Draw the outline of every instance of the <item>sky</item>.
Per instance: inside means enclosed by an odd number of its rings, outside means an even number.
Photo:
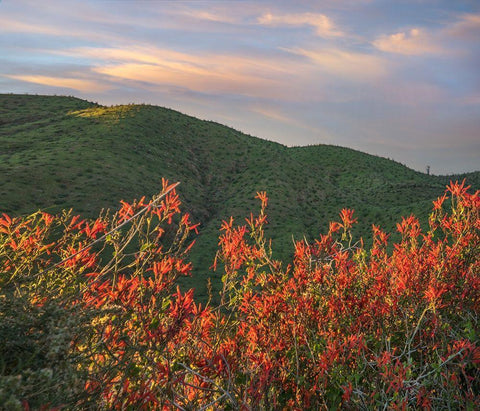
[[[433,174],[448,174],[480,170],[480,0],[277,0],[273,1],[213,0],[170,1],[166,0],[0,0],[0,93],[17,93],[70,95],[104,104],[146,103],[168,107],[199,118],[218,122],[255,136],[288,145],[334,144],[393,159],[424,173],[428,164]]]

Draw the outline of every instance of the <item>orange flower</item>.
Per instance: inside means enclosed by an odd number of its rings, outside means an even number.
[[[357,222],[357,219],[353,217],[354,210],[350,209],[345,209],[345,208],[341,210],[340,215],[341,221],[342,219],[343,227],[346,229],[350,228],[353,224]]]

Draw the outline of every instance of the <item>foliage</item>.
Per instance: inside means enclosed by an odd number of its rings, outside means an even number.
[[[169,368],[168,358],[164,360],[161,345],[168,352],[193,310],[192,293],[172,292],[178,277],[189,273],[191,265],[182,261],[188,234],[197,227],[191,224],[187,213],[175,221],[180,203],[177,194],[172,190],[159,205],[154,198],[148,205],[143,199],[132,204],[125,203],[115,215],[106,213],[95,220],[82,220],[68,212],[55,216],[40,212],[24,218],[11,218],[5,214],[0,220],[1,316],[2,331],[0,344],[1,360],[0,398],[7,409],[19,408],[22,402],[30,407],[62,407],[74,404],[87,408],[93,405],[107,409],[124,402],[135,403],[149,390],[145,386],[152,383],[147,376],[148,370],[155,375],[160,367]],[[109,232],[132,217],[139,209],[147,212],[133,220],[128,230]],[[86,245],[97,241],[102,234],[107,236],[100,246],[85,249]],[[173,188],[164,182],[164,193]]]
[[[233,219],[224,221],[214,268],[223,273],[220,304],[196,304],[191,290],[184,293],[177,288],[178,277],[190,274],[192,266],[185,259],[193,226],[188,215],[181,214],[179,197],[165,181],[163,191],[172,190],[164,197],[124,204],[117,214],[104,213],[94,220],[81,220],[67,211],[55,216],[40,212],[24,218],[4,216],[0,219],[0,325],[0,400],[7,409],[57,408],[132,409],[321,409],[339,408],[354,409],[388,408],[397,409],[476,409],[480,407],[480,277],[480,192],[470,193],[464,183],[450,183],[445,194],[434,202],[426,232],[413,215],[396,224],[401,240],[388,249],[389,235],[373,225],[373,246],[365,247],[361,239],[355,243],[351,228],[357,223],[352,209],[342,209],[339,220],[330,223],[328,232],[313,242],[295,241],[293,261],[287,267],[273,257],[272,244],[265,235],[267,195],[259,191],[260,213],[238,227]],[[147,211],[131,221],[131,228],[115,231],[89,249],[82,249],[141,210]]]

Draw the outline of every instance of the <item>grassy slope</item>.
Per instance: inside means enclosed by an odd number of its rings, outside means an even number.
[[[249,136],[219,124],[199,120],[165,108],[143,105],[104,107],[71,97],[0,95],[0,211],[16,214],[27,213],[41,208],[53,212],[65,207],[73,207],[77,212],[93,217],[102,207],[116,207],[120,199],[130,200],[141,195],[152,195],[160,190],[162,177],[181,182],[180,192],[186,209],[203,225],[192,259],[196,267],[195,276],[187,284],[196,286],[200,294],[204,293],[205,278],[219,275],[207,271],[214,257],[220,223],[231,215],[242,219],[259,206],[253,198],[256,191],[266,190],[270,198],[268,231],[273,240],[277,256],[286,258],[292,250],[292,236],[313,238],[327,229],[328,221],[336,218],[340,209],[346,207],[355,209],[360,222],[356,234],[368,238],[373,222],[391,231],[401,215],[415,214],[425,218],[432,200],[442,193],[449,178],[459,179],[465,176],[441,177],[421,174],[393,161],[344,148],[324,145],[291,148]],[[466,174],[467,181],[475,187],[480,187],[480,172]]]

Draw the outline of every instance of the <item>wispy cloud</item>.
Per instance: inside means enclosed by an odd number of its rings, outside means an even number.
[[[254,119],[257,124],[261,125],[264,130],[264,136],[269,137],[282,143],[288,146],[294,146],[318,143],[318,138],[324,143],[333,143],[338,142],[337,136],[323,124],[319,122],[317,116],[312,116],[307,112],[301,109],[294,109],[274,101],[265,101],[261,103],[255,102],[247,105],[247,109],[250,114],[249,117]],[[282,130],[289,130],[298,134],[298,138],[294,140],[288,139],[279,139],[282,133],[278,134]]]
[[[98,62],[123,63],[148,63],[174,67],[178,65],[179,70],[187,66],[189,71],[198,69],[200,74],[204,68],[210,72],[220,70],[228,70],[248,72],[272,77],[293,71],[285,63],[282,56],[263,55],[254,54],[250,55],[237,53],[225,54],[209,51],[205,52],[189,53],[167,48],[161,48],[150,45],[127,47],[83,47],[57,51],[56,53],[69,56],[80,56],[93,59]]]
[[[249,110],[255,113],[257,113],[269,119],[272,119],[280,122],[286,124],[318,133],[319,129],[309,126],[298,118],[291,115],[288,115],[281,111],[265,105],[254,104],[249,106]]]
[[[197,55],[178,52],[166,49],[153,49],[149,51],[142,49],[93,49],[86,48],[74,50],[74,53],[97,59],[98,61],[92,71],[111,77],[116,81],[127,80],[145,84],[162,85],[169,85],[199,92],[236,94],[250,96],[257,96],[274,95],[278,97],[282,89],[279,77],[283,70],[282,65],[266,59],[236,55],[213,55],[209,54]]]
[[[372,43],[379,50],[390,53],[396,53],[406,55],[438,54],[444,52],[441,46],[434,42],[428,34],[424,30],[417,28],[413,28],[408,31],[400,32],[394,34],[381,36]]]
[[[151,47],[99,48],[83,47],[54,52],[57,54],[91,61],[91,71],[109,79],[113,83],[119,84],[124,80],[136,82],[139,87],[148,87],[152,85],[168,85],[191,91],[213,94],[227,93],[254,97],[291,99],[295,94],[292,89],[296,83],[285,82],[285,78],[297,75],[301,69],[302,64],[289,54],[278,52],[276,56],[255,54],[214,54],[210,52],[196,54],[182,52],[165,48]]]
[[[98,67],[92,69],[99,73],[116,78],[118,80],[128,80],[159,85],[170,85],[187,89],[199,92],[222,93],[235,93],[239,94],[257,96],[262,95],[269,86],[271,87],[277,84],[274,80],[270,80],[249,75],[239,72],[218,71],[212,72],[205,68],[200,68],[187,64],[166,62],[161,65],[130,63]]]
[[[446,35],[464,40],[472,40],[478,43],[480,34],[480,14],[469,13],[465,14],[458,16],[457,20],[448,26],[444,31]]]
[[[360,81],[376,79],[387,74],[386,61],[375,55],[332,48],[328,49],[315,50],[299,48],[285,48],[284,50],[291,53],[305,57],[317,67],[330,75],[334,77],[340,77],[352,81]]]
[[[209,11],[211,10],[186,9],[179,12],[179,14],[195,19],[200,20],[204,20],[208,22],[220,23],[237,24],[240,22],[238,15],[236,16],[230,13],[227,13],[223,11],[215,10]]]
[[[22,21],[14,20],[4,17],[0,17],[0,24],[4,33],[31,33],[49,35],[60,35],[67,34],[64,30],[60,30],[51,25],[47,25],[39,23],[34,24]]]
[[[106,30],[96,31],[90,29],[86,26],[82,27],[81,23],[76,23],[69,26],[65,24],[59,24],[47,21],[43,22],[39,22],[32,18],[28,19],[10,19],[6,16],[0,16],[0,25],[2,32],[6,33],[21,34],[25,36],[37,35],[42,36],[42,40],[49,39],[60,39],[64,42],[69,39],[75,39],[79,41],[83,41],[98,42],[102,41],[107,42],[129,42],[128,37],[115,33],[111,33]]]
[[[38,75],[5,75],[5,77],[26,82],[49,86],[59,88],[65,88],[85,92],[99,92],[108,90],[113,87],[97,81],[75,78],[53,77]]]
[[[330,18],[324,14],[314,13],[303,13],[281,14],[265,13],[257,19],[257,22],[262,25],[276,27],[282,27],[295,26],[293,27],[309,26],[313,27],[317,35],[323,37],[338,37],[344,34],[338,29]]]

